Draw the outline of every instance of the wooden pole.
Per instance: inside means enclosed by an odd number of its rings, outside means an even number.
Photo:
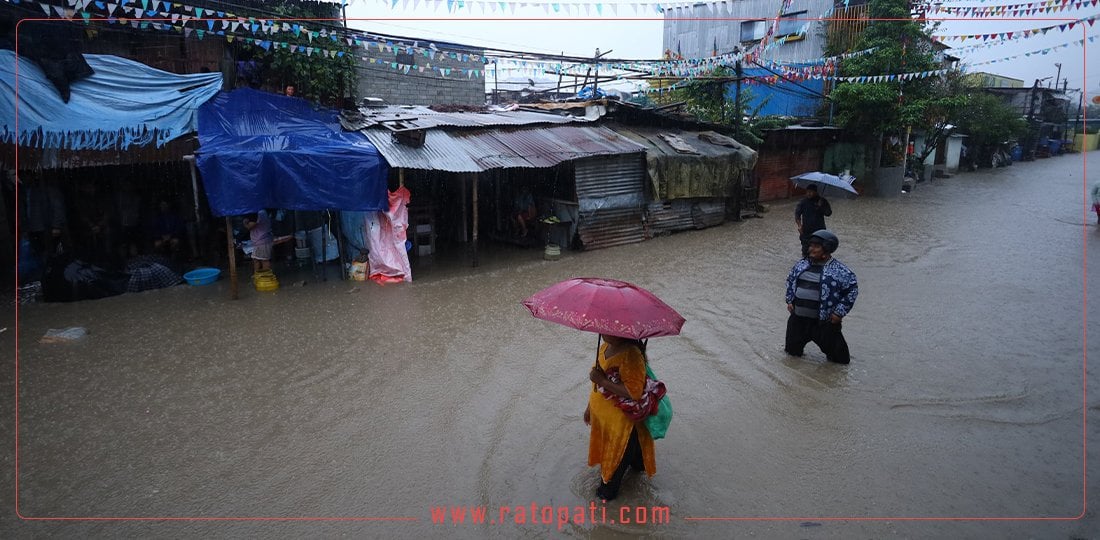
[[[496,223],[496,230],[498,231],[507,229],[510,224],[506,225],[503,224],[501,193],[501,179],[499,174],[493,172],[493,185],[495,193],[494,203]]]
[[[472,266],[476,268],[479,264],[478,257],[478,232],[479,220],[478,197],[478,176],[475,172],[470,174],[472,189],[472,232],[473,254]]]
[[[460,198],[462,210],[461,221],[463,225],[461,232],[461,242],[468,242],[467,226],[468,220],[467,221],[468,211],[467,206],[465,202],[467,194],[467,185],[465,180],[460,175]]]
[[[227,240],[228,257],[229,265],[231,299],[235,300],[239,299],[237,268],[235,256],[235,248],[233,234],[232,223],[230,217],[226,215],[225,219]]]

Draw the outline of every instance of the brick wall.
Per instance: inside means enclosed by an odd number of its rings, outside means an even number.
[[[760,187],[759,194],[759,201],[768,201],[788,198],[802,192],[794,188],[790,181],[790,177],[806,172],[817,171],[821,168],[824,155],[824,148],[820,147],[765,148],[760,149],[758,161],[755,168],[756,177]]]
[[[402,67],[395,69],[391,63],[399,60],[391,48],[379,50],[373,47],[360,58],[358,97],[381,97],[387,105],[432,105],[441,104],[484,105],[486,101],[485,93],[484,62],[461,56],[454,58],[447,55],[429,59],[421,53],[403,56],[402,62],[414,62],[407,75]],[[437,68],[448,68],[452,70],[449,76],[442,75]],[[465,70],[480,70],[481,75],[468,76]]]

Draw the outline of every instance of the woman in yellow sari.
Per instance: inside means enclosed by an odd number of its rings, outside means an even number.
[[[590,395],[589,402],[584,414],[584,422],[591,427],[588,466],[600,465],[601,483],[596,495],[607,502],[617,496],[622,479],[628,467],[645,472],[651,477],[655,472],[654,443],[643,421],[632,421],[611,397],[606,397],[594,388]],[[622,398],[641,401],[646,385],[646,371],[644,347],[641,341],[607,335],[600,335],[605,343],[600,347],[597,358],[597,364],[590,373],[590,380],[608,393]]]

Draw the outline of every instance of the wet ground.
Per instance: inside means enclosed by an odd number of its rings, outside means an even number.
[[[544,262],[540,250],[482,250],[478,269],[441,257],[430,266],[414,267],[414,283],[395,286],[345,282],[286,275],[277,293],[257,294],[242,278],[242,299],[227,300],[227,284],[175,288],[75,304],[26,306],[19,318],[19,485],[14,487],[14,399],[0,404],[4,436],[0,537],[570,537],[953,538],[1097,538],[1096,510],[1084,512],[1084,412],[1100,412],[1100,383],[1093,373],[1084,387],[1086,263],[1100,261],[1100,233],[1086,204],[1080,153],[935,180],[897,198],[835,201],[829,225],[842,239],[836,255],[859,275],[860,296],[844,327],[854,357],[850,366],[829,365],[812,344],[803,359],[783,354],[783,281],[799,250],[790,201],[773,205],[762,218]],[[535,291],[571,276],[605,276],[634,282],[653,291],[688,318],[681,336],[650,341],[653,370],[667,382],[676,413],[667,439],[657,442],[657,475],[647,480],[629,476],[620,499],[607,505],[607,520],[617,518],[620,506],[670,507],[671,523],[641,525],[603,522],[578,524],[515,523],[515,506],[587,507],[597,484],[596,470],[586,468],[587,430],[581,421],[596,337],[531,318],[519,302]],[[505,525],[433,525],[429,508],[450,505],[512,507]],[[15,333],[11,312],[1,324],[3,396],[13,396]],[[308,521],[25,520],[26,518],[314,518]],[[46,329],[85,326],[90,335],[72,344],[38,344]],[[1090,153],[1091,171],[1100,170],[1100,153]]]

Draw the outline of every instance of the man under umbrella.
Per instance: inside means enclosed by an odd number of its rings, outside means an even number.
[[[840,243],[836,235],[826,230],[819,230],[809,235],[808,256],[798,261],[790,271],[786,284],[786,304],[790,314],[787,325],[785,341],[785,352],[794,356],[802,356],[805,345],[811,341],[818,345],[829,361],[841,364],[849,364],[850,358],[848,346],[842,334],[842,319],[850,312],[858,295],[857,276],[845,265],[831,256]]]
[[[796,207],[794,214],[797,228],[802,246],[802,257],[806,257],[810,237],[814,231],[826,229],[825,217],[832,214],[831,207],[827,199],[819,195],[817,185],[812,183],[806,186],[806,195]]]

